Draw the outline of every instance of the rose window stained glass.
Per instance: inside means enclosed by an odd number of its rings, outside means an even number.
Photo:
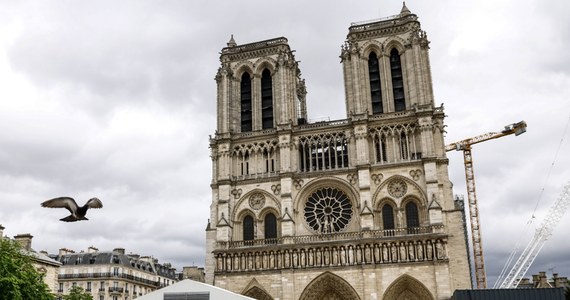
[[[330,233],[339,232],[346,229],[352,217],[352,205],[350,200],[346,194],[338,189],[329,187],[320,189],[309,196],[304,209],[304,216],[307,223],[312,229],[320,233]]]

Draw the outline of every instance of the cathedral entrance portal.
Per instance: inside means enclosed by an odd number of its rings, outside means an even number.
[[[426,287],[419,281],[408,275],[403,275],[400,277],[389,286],[384,295],[383,299],[388,300],[433,300],[434,298]]]
[[[300,300],[345,300],[343,299],[359,300],[360,298],[352,286],[342,278],[329,272],[325,272],[313,280],[305,289],[301,295]]]

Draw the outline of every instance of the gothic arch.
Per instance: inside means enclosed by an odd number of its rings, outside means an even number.
[[[254,277],[243,291],[242,295],[250,297],[259,300],[273,300],[273,299],[270,295],[259,283]]]
[[[256,66],[255,69],[255,74],[259,76],[262,74],[263,70],[267,68],[270,72],[272,77],[273,76],[275,75],[277,62],[272,58],[270,57],[264,57],[257,60],[254,65]]]
[[[393,229],[398,228],[399,224],[397,222],[397,214],[398,206],[396,202],[392,199],[388,197],[383,197],[374,207],[374,213],[375,217],[374,218],[375,222],[374,226],[378,229],[386,230],[389,229]],[[392,208],[392,221],[394,228],[385,228],[384,224],[385,224],[384,220],[383,207],[386,205],[390,205]]]
[[[419,220],[419,226],[423,226],[429,224],[428,219],[427,206],[425,201],[420,201],[417,197],[413,196],[408,196],[403,199],[403,200],[401,204],[401,208],[404,212],[405,222],[406,224],[408,219],[408,213],[407,215],[406,208],[408,203],[414,203],[416,206]]]
[[[248,210],[251,211],[256,219],[259,219],[260,212],[264,212],[267,208],[273,208],[278,217],[281,210],[280,202],[275,199],[271,194],[263,190],[259,189],[255,189],[248,192],[244,195],[239,200],[234,207],[234,210],[231,217],[231,220],[238,220],[242,213],[243,212]],[[258,212],[253,212],[252,209],[247,202],[252,195],[257,193],[262,194],[265,198],[265,204],[260,208]]]
[[[427,206],[427,197],[424,190],[414,181],[406,177],[399,175],[395,175],[388,178],[381,183],[373,194],[372,199],[373,203],[373,207],[378,207],[379,203],[386,198],[393,199],[400,208],[403,200],[413,195],[421,206]],[[408,186],[408,193],[400,200],[392,198],[387,192],[387,185],[392,181],[398,179],[403,180]]]
[[[233,72],[234,76],[237,80],[241,80],[243,73],[248,72],[252,77],[253,79],[254,71],[255,67],[254,67],[253,63],[252,63],[248,61],[244,61],[239,63],[232,69],[236,70]]]
[[[376,40],[372,40],[365,42],[362,46],[363,51],[362,49],[361,56],[363,57],[367,60],[371,52],[375,52],[377,54],[379,58],[382,57],[382,51],[383,47],[381,43]]]
[[[311,281],[304,290],[299,299],[302,300],[340,300],[344,299],[359,300],[361,299],[355,289],[344,279],[330,272],[325,272]]]
[[[384,44],[384,48],[385,54],[389,56],[390,52],[393,48],[396,48],[401,56],[403,55],[406,50],[405,46],[406,42],[406,41],[399,37],[395,36],[396,37],[391,37],[386,40]]]
[[[394,281],[386,290],[382,299],[387,300],[433,300],[435,299],[428,289],[418,280],[406,274],[404,274]]]

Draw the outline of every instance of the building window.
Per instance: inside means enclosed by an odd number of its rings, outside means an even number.
[[[402,132],[400,135],[400,149],[401,159],[404,160],[408,160],[410,157],[409,148],[409,144],[408,135]]]
[[[252,100],[251,81],[251,77],[247,72],[242,75],[240,86],[241,106],[241,132],[247,132],[252,131]]]
[[[381,85],[380,74],[379,61],[377,57],[376,53],[372,52],[369,56],[368,61],[368,69],[369,73],[370,87],[372,107],[372,114],[378,114],[383,112],[382,100]]]
[[[263,158],[265,161],[265,172],[269,173],[270,172],[275,172],[275,161],[273,148],[268,151],[267,149],[264,149],[263,152]]]
[[[243,224],[243,240],[253,240],[254,238],[254,220],[252,216],[248,215],[244,217]]]
[[[87,284],[86,291],[89,292],[91,291],[92,287],[92,283],[91,282],[87,282]]]
[[[313,230],[319,233],[333,233],[345,230],[350,222],[352,217],[352,203],[345,193],[335,188],[328,187],[319,189],[309,196],[304,208],[304,216],[307,223]]]
[[[390,53],[390,63],[392,79],[392,83],[394,102],[395,111],[402,111],[406,109],[404,92],[403,77],[400,56],[398,50],[394,48]]]
[[[245,154],[240,154],[239,158],[240,160],[240,167],[241,175],[248,175],[249,173],[249,153],[246,152]]]
[[[60,282],[59,285],[58,291],[59,293],[63,293],[63,283]]]
[[[413,202],[408,202],[405,207],[406,215],[406,223],[408,230],[409,231],[411,230],[410,229],[419,227],[419,217],[417,205]]]
[[[375,135],[373,140],[375,153],[376,163],[380,163],[387,162],[387,153],[386,148],[387,150],[386,143],[386,136],[382,134],[383,135]]]
[[[270,72],[267,68],[262,72],[261,83],[261,93],[262,115],[262,129],[273,128],[273,101],[272,84],[272,80]]]
[[[264,221],[264,229],[265,239],[273,239],[277,238],[277,222],[276,217],[273,213],[269,213],[265,216]]]
[[[101,280],[100,285],[99,291],[104,291],[105,287],[105,283],[106,282],[102,281]]]
[[[348,141],[344,134],[345,133],[328,133],[311,136],[299,137],[300,170],[303,172],[318,171],[323,170],[345,168],[349,167],[348,156]]]
[[[394,216],[394,211],[392,206],[388,204],[386,204],[382,207],[381,214],[382,212],[383,229],[386,230],[390,230],[395,229]]]

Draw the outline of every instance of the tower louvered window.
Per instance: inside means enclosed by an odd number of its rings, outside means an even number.
[[[392,79],[392,83],[394,102],[395,111],[402,111],[406,109],[405,100],[404,90],[403,77],[400,56],[398,50],[394,48],[390,53],[390,64]]]
[[[383,112],[382,99],[381,86],[380,73],[379,62],[376,54],[373,52],[369,54],[368,65],[369,77],[370,83],[370,87],[372,107],[372,114],[378,114]]]
[[[274,214],[270,213],[266,215],[264,219],[265,239],[273,239],[277,238],[277,224],[276,217]]]
[[[261,85],[261,91],[262,113],[262,129],[273,128],[273,101],[272,84],[272,80],[270,72],[267,68],[262,72]]]
[[[395,228],[394,219],[394,213],[393,208],[390,204],[385,204],[382,208],[383,229],[386,230],[394,229]]]
[[[243,240],[253,240],[254,238],[254,221],[252,216],[249,215],[245,217],[243,221]]]
[[[252,104],[251,81],[251,77],[247,72],[242,75],[240,86],[240,93],[241,115],[241,131],[244,132],[252,131]]]

